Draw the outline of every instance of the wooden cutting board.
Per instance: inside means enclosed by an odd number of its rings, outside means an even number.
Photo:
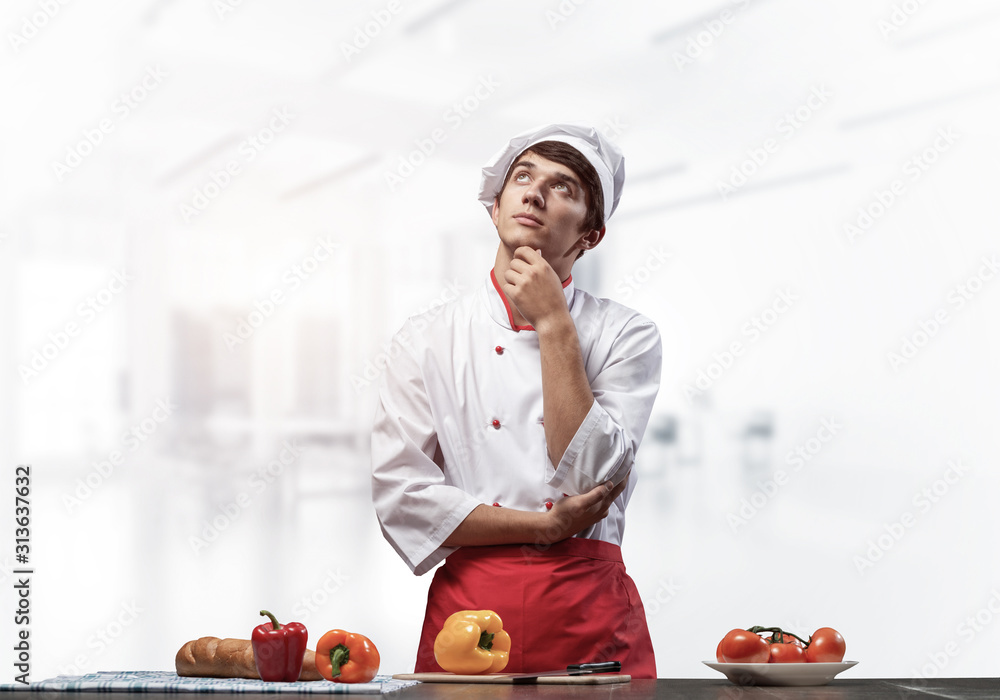
[[[463,675],[444,673],[427,672],[423,673],[394,674],[392,678],[398,680],[414,680],[429,683],[467,683],[490,684],[513,684],[513,674]],[[611,684],[628,683],[632,680],[630,675],[616,674],[594,674],[590,675],[543,676],[536,679],[533,683],[542,684]]]

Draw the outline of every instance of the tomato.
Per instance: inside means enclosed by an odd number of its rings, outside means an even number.
[[[720,642],[718,646],[717,645],[716,656],[718,662],[723,663],[724,661],[721,651],[722,643],[721,639]]]
[[[809,645],[805,651],[806,662],[841,662],[844,658],[846,651],[846,642],[840,633],[829,627],[819,628],[812,636]]]
[[[765,639],[755,633],[742,629],[735,629],[727,633],[720,643],[716,654],[726,663],[767,663],[769,658],[769,646]]]
[[[802,663],[806,662],[805,650],[800,644],[786,643],[771,643],[769,646],[769,663]]]

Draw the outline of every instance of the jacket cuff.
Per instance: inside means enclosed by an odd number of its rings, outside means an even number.
[[[546,480],[549,485],[571,495],[586,493],[599,485],[603,481],[597,481],[590,475],[576,466],[581,455],[584,451],[594,432],[600,424],[606,413],[595,399],[593,404],[566,449],[557,467],[553,468],[547,453],[545,457],[546,469]]]
[[[458,549],[457,547],[445,547],[441,545],[448,537],[480,503],[480,502],[470,496],[452,510],[436,529],[429,534],[423,546],[413,553],[412,558],[406,559],[414,575],[420,576],[429,571],[442,561],[450,554]]]

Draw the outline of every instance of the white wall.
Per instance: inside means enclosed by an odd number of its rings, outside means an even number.
[[[0,402],[1,610],[14,610],[14,465],[31,463],[32,678],[109,669],[170,668],[176,648],[194,636],[247,636],[263,607],[307,623],[315,636],[337,625],[369,634],[379,645],[387,673],[411,668],[429,577],[415,579],[382,539],[369,502],[367,438],[374,398],[371,381],[391,354],[390,336],[411,313],[480,285],[493,260],[496,236],[475,197],[480,167],[510,134],[547,120],[590,120],[627,153],[628,187],[604,243],[574,271],[580,286],[630,304],[658,322],[666,351],[661,390],[639,465],[641,481],[630,507],[625,559],[646,601],[661,677],[713,676],[701,663],[729,628],[781,623],[804,635],[829,624],[844,633],[858,676],[996,676],[1000,574],[996,517],[1000,252],[993,201],[998,182],[998,13],[990,2],[688,2],[247,2],[44,3],[18,0],[0,10],[4,57],[0,64]],[[0,681],[12,680],[14,628],[4,614]]]

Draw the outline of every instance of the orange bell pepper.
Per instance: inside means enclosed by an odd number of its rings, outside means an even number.
[[[318,641],[315,653],[316,669],[325,679],[345,683],[364,683],[372,680],[378,672],[380,661],[380,655],[374,644],[365,636],[337,629],[326,632]]]
[[[435,639],[434,650],[436,661],[444,670],[458,674],[478,674],[499,672],[505,668],[508,662],[511,643],[508,633],[502,629],[502,620],[498,614],[490,610],[464,610],[452,614],[446,621]]]

